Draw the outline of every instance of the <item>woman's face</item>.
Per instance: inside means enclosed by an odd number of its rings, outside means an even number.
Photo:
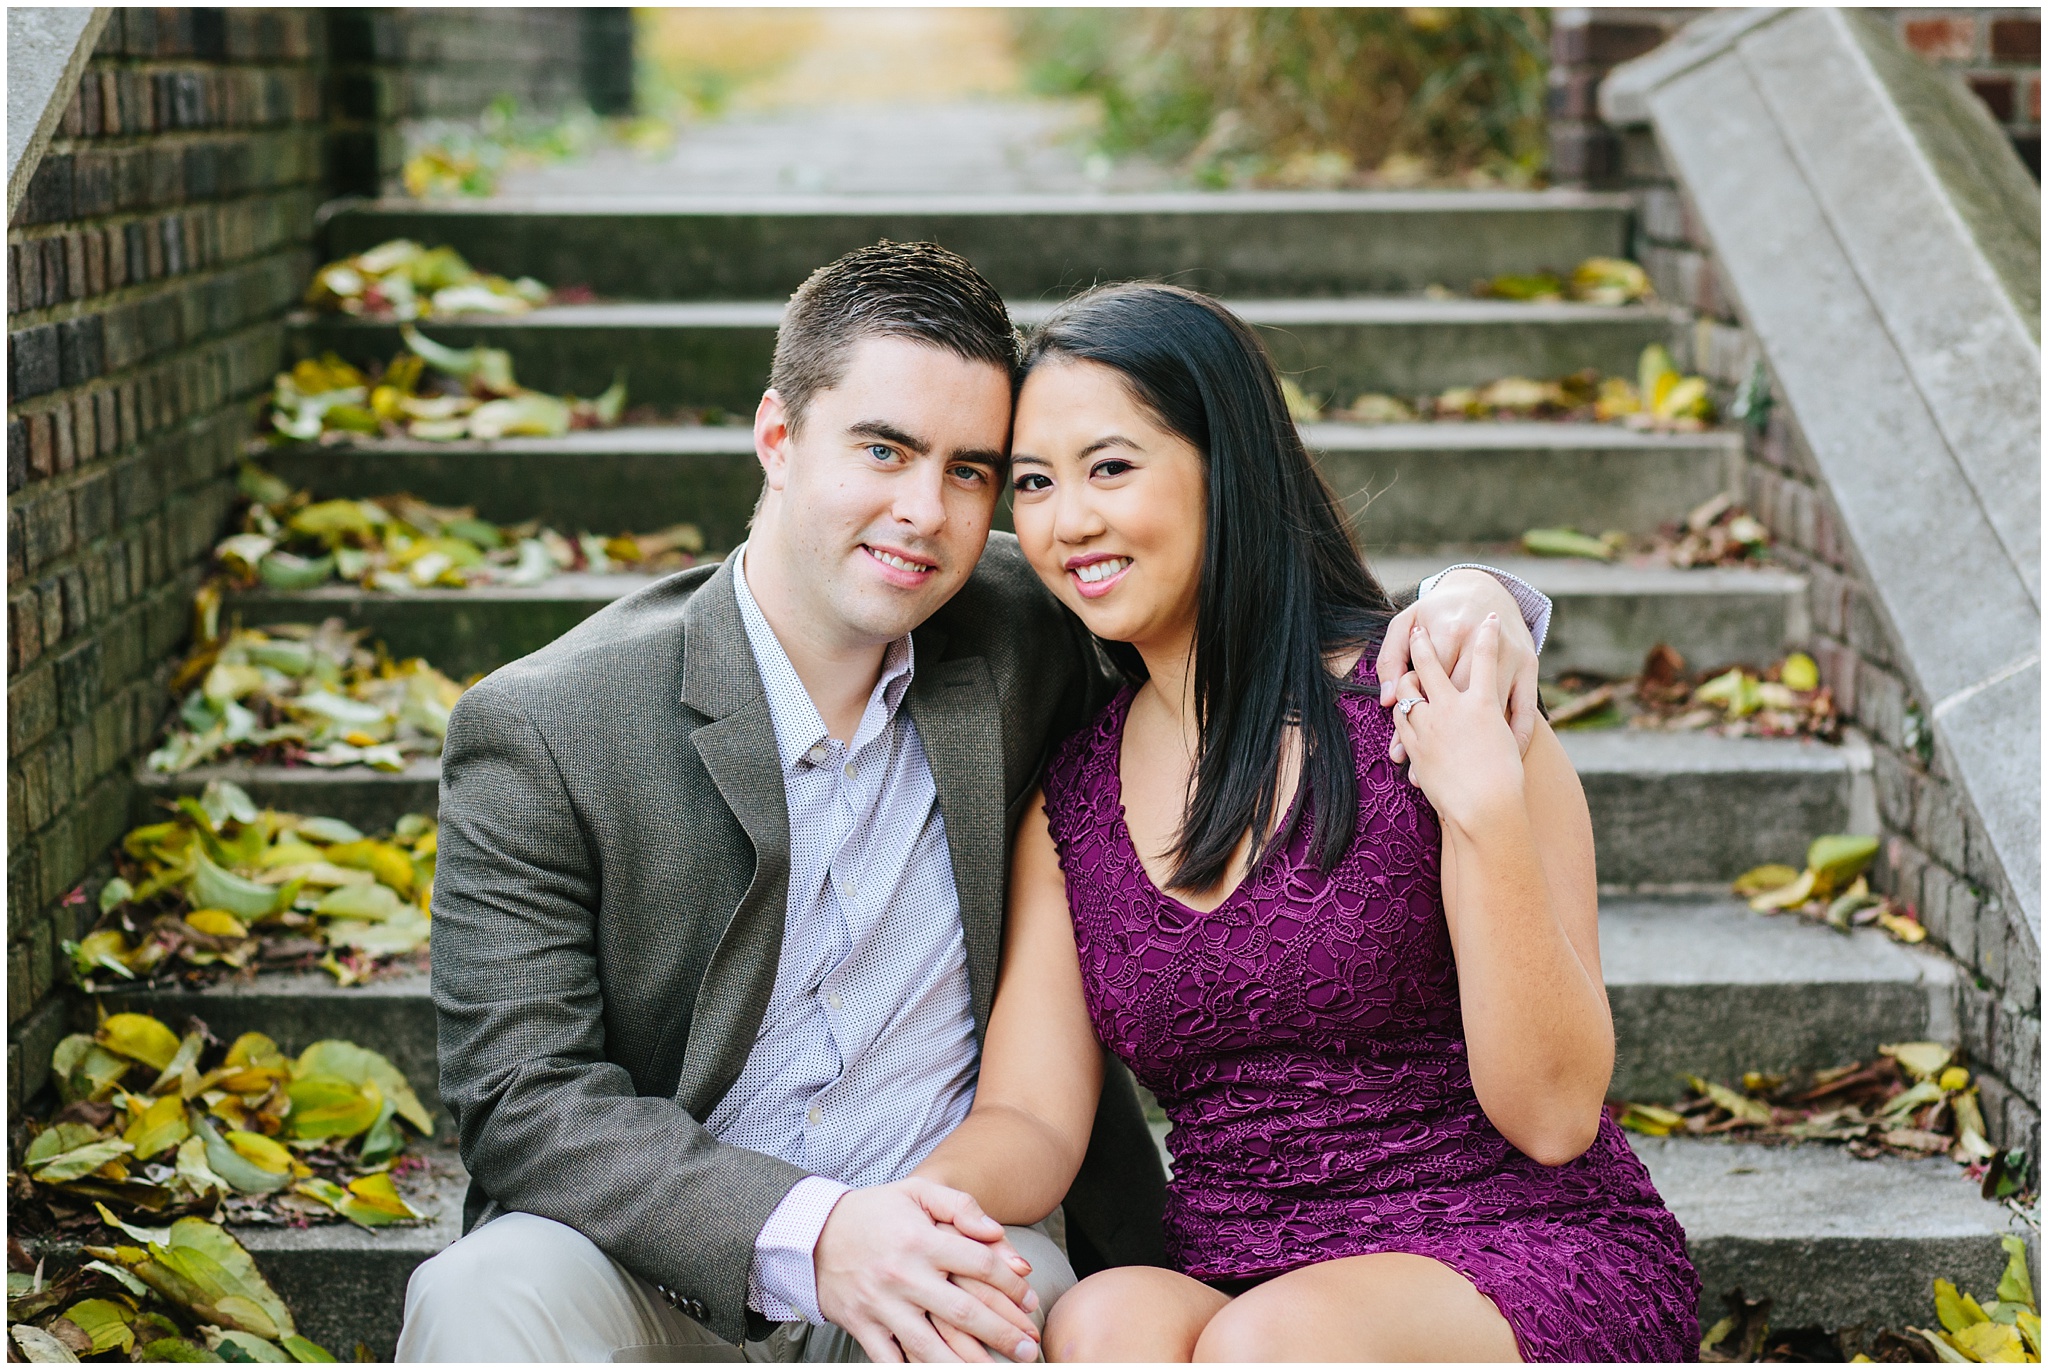
[[[1203,456],[1194,445],[1162,426],[1133,396],[1119,371],[1087,360],[1051,359],[1032,369],[1018,397],[1012,446],[1015,528],[1023,551],[1045,583],[1098,636],[1108,640],[1171,647],[1194,632],[1206,528],[1206,476]]]

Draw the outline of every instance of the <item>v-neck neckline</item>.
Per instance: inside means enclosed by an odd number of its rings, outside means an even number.
[[[1119,836],[1135,859],[1140,875],[1155,899],[1170,903],[1191,914],[1205,916],[1215,913],[1237,899],[1283,851],[1285,843],[1277,843],[1268,849],[1260,861],[1248,869],[1223,897],[1210,907],[1202,908],[1189,904],[1161,887],[1148,868],[1129,827],[1121,773],[1121,754],[1130,707],[1135,697],[1135,687],[1127,687],[1119,703],[1111,749],[1111,772],[1115,787],[1115,806]],[[1300,817],[1305,800],[1305,787],[1298,776],[1296,790],[1278,832],[1289,834]]]

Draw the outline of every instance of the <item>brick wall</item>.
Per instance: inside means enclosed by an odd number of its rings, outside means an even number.
[[[1874,753],[1876,795],[1885,844],[1872,878],[1879,888],[1915,906],[1932,937],[1969,972],[1962,990],[1962,1044],[1983,1085],[1983,1102],[1993,1141],[2040,1156],[2040,964],[2035,942],[2008,913],[2015,905],[1992,848],[1933,744],[1927,701],[1918,698],[1898,657],[1868,581],[1840,530],[1840,520],[1788,406],[1779,401],[1753,336],[1743,327],[1696,214],[1663,166],[1648,128],[1623,132],[1616,143],[1616,172],[1638,195],[1635,250],[1663,298],[1693,311],[1689,362],[1715,384],[1724,414],[1744,385],[1769,398],[1744,415],[1747,505],[1773,532],[1777,556],[1808,575],[1813,653],[1842,710],[1868,736]]]
[[[189,602],[231,514],[234,470],[283,354],[283,316],[299,299],[314,265],[316,209],[336,188],[334,151],[353,131],[338,108],[351,68],[330,54],[335,37],[368,28],[392,116],[473,114],[498,93],[566,101],[585,80],[581,48],[555,44],[588,22],[573,11],[325,11],[314,9],[115,9],[8,231],[8,1116],[43,1083],[50,1051],[71,1016],[59,942],[78,935],[91,913],[76,891],[128,824],[132,770],[166,715],[168,670],[189,639]]]
[[[1560,185],[1606,185],[1629,180],[1620,141],[1599,119],[1597,100],[1600,81],[1616,66],[1658,46],[1679,27],[1703,12],[1698,9],[1648,8],[1560,8],[1553,11],[1550,89],[1551,180]],[[1890,15],[1907,47],[1930,61],[1959,72],[2005,130],[2037,180],[2040,175],[2040,10],[1983,8],[1915,9],[1872,9],[1872,13]]]
[[[348,193],[374,194],[393,185],[403,161],[405,125],[416,121],[471,118],[501,96],[510,96],[525,113],[553,113],[584,103],[603,113],[624,113],[630,108],[632,59],[630,10],[517,9],[335,9],[326,11],[333,62],[333,155],[337,188]]]
[[[40,1085],[50,1048],[65,1026],[58,941],[78,934],[87,909],[62,901],[126,826],[130,770],[163,716],[168,663],[186,635],[189,599],[231,506],[233,470],[281,351],[280,315],[297,299],[312,266],[313,215],[322,195],[321,21],[313,11],[116,9],[8,233],[8,924],[9,1108]]]

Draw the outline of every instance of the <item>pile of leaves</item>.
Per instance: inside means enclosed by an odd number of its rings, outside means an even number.
[[[1724,492],[1702,503],[1676,522],[1664,524],[1654,536],[1642,539],[1611,530],[1595,536],[1570,527],[1530,529],[1521,540],[1522,549],[1534,555],[1579,558],[1611,562],[1624,558],[1634,565],[1664,564],[1680,568],[1753,564],[1767,558],[1771,542],[1769,530]]]
[[[247,793],[231,782],[215,781],[197,798],[181,797],[169,819],[130,830],[114,856],[118,872],[99,892],[100,921],[85,937],[62,945],[81,988],[97,993],[163,978],[211,979],[252,968],[300,968],[317,964],[346,985],[361,982],[383,965],[424,952],[430,936],[430,898],[437,848],[437,825],[425,815],[405,815],[388,836],[370,838],[342,820],[258,809]]]
[[[1768,864],[1748,870],[1733,883],[1733,892],[1748,899],[1752,910],[1763,913],[1793,912],[1846,934],[1856,927],[1875,924],[1899,941],[1916,945],[1928,935],[1911,904],[1900,904],[1870,889],[1864,873],[1878,851],[1878,838],[1868,836],[1828,835],[1816,838],[1809,846],[1803,871],[1781,864]]]
[[[1512,375],[1481,386],[1456,386],[1433,395],[1409,398],[1374,392],[1357,395],[1348,406],[1331,408],[1325,396],[1307,393],[1291,380],[1283,382],[1290,410],[1297,422],[1409,423],[1426,421],[1551,420],[1578,422],[1617,422],[1636,429],[1672,432],[1704,430],[1717,417],[1705,377],[1680,374],[1663,345],[1650,344],[1639,359],[1637,378],[1604,377],[1589,369],[1548,381]]]
[[[531,586],[564,571],[662,573],[693,566],[706,547],[701,530],[687,522],[651,534],[567,537],[534,521],[502,526],[478,518],[473,508],[434,506],[407,494],[358,499],[315,500],[253,464],[243,466],[238,488],[249,500],[240,531],[216,544],[216,561],[233,584],[287,591],[306,589],[337,580],[391,593],[485,585]]]
[[[517,436],[558,437],[574,429],[615,426],[624,410],[626,391],[622,377],[594,400],[555,396],[517,384],[508,351],[482,346],[455,350],[434,342],[406,323],[400,332],[409,350],[369,375],[331,352],[318,359],[308,358],[274,377],[269,424],[281,440],[338,443],[378,437],[433,441],[488,440]]]
[[[411,757],[439,755],[452,707],[465,688],[417,657],[395,662],[384,650],[365,647],[368,629],[348,631],[338,618],[319,624],[281,624],[202,635],[200,646],[181,664],[171,681],[172,692],[185,695],[161,745],[148,755],[149,768],[172,775],[229,757],[260,763],[330,767],[362,764],[386,771],[402,770]],[[210,585],[200,593],[218,605],[219,589]]]
[[[1567,276],[1548,271],[1525,274],[1506,274],[1474,282],[1470,290],[1474,297],[1532,302],[1569,301],[1614,306],[1653,300],[1656,296],[1646,272],[1638,263],[1619,258],[1595,257],[1584,260]]]
[[[247,1250],[223,1228],[198,1216],[181,1217],[164,1227],[132,1226],[110,1216],[77,1255],[46,1255],[39,1260],[9,1237],[8,1310],[10,1338],[19,1357],[31,1363],[73,1363],[83,1361],[333,1363],[334,1355],[299,1334],[289,1308],[264,1278]]]
[[[1934,1281],[1935,1311],[1940,1330],[1912,1328],[1939,1360],[1946,1363],[2039,1363],[2041,1359],[2041,1320],[2027,1264],[2025,1244],[2018,1236],[2008,1235],[2001,1239],[2009,1259],[1991,1300],[1981,1303],[1969,1294],[1960,1292],[1947,1280]]]
[[[1550,722],[1557,728],[1585,729],[1622,726],[1660,731],[1709,731],[1723,735],[1839,739],[1841,723],[1830,689],[1820,684],[1818,666],[1806,653],[1795,652],[1761,671],[1739,665],[1691,675],[1681,654],[1663,643],[1649,651],[1638,675],[1614,681],[1574,671],[1540,687]]]
[[[517,315],[555,300],[547,286],[529,276],[513,280],[477,271],[452,247],[427,248],[409,239],[393,239],[352,256],[331,262],[318,269],[304,299],[315,310],[369,319],[405,322],[417,319],[469,315]]]
[[[181,1036],[155,1017],[130,1011],[103,1017],[94,1033],[64,1037],[52,1055],[51,1073],[63,1106],[47,1123],[37,1126],[9,1183],[14,1219],[27,1204],[41,1233],[91,1225],[91,1217],[118,1227],[115,1210],[147,1221],[187,1215],[241,1223],[296,1226],[345,1221],[372,1229],[424,1219],[398,1192],[394,1171],[412,1131],[431,1137],[434,1120],[403,1075],[386,1057],[351,1042],[330,1038],[289,1057],[264,1033],[249,1032],[224,1045],[195,1017]]]
[[[1746,1072],[1737,1088],[1687,1074],[1688,1098],[1671,1108],[1641,1103],[1609,1103],[1609,1112],[1622,1127],[1650,1136],[1739,1134],[1748,1141],[1838,1143],[1862,1159],[1888,1154],[1918,1157],[1945,1155],[1965,1166],[1978,1167],[1999,1156],[2004,1177],[2023,1172],[2024,1157],[2003,1156],[1989,1143],[1971,1072],[1953,1062],[1953,1049],[1934,1042],[1912,1042],[1882,1046],[1878,1058],[1796,1077]]]

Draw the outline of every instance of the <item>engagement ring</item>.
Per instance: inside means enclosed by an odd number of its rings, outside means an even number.
[[[1397,716],[1405,717],[1417,706],[1428,701],[1421,697],[1399,699],[1394,707]]]

